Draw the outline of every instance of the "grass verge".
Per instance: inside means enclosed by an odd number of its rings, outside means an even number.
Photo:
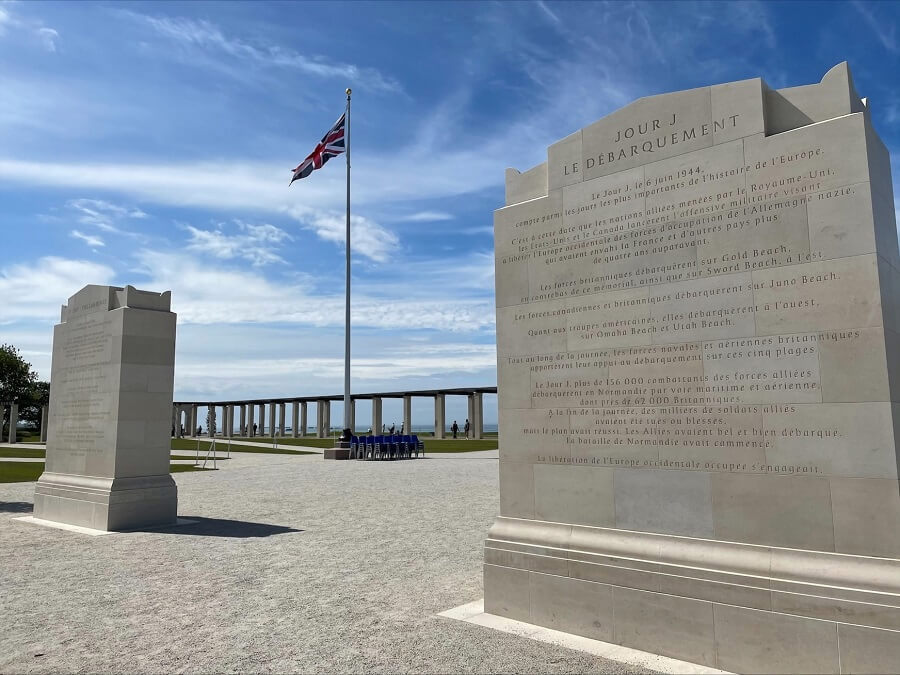
[[[294,450],[281,447],[283,439],[279,439],[279,446],[277,449],[244,445],[239,444],[232,442],[231,447],[231,452],[257,453],[262,454],[281,454],[298,455],[319,454],[308,451]],[[189,451],[196,452],[197,445],[198,441],[189,439],[172,439],[171,444],[171,449],[181,451]],[[227,441],[217,440],[216,445],[217,453],[225,453],[229,447]],[[201,454],[206,452],[209,449],[210,441],[199,441]]]
[[[8,462],[0,461],[0,483],[29,482],[36,481],[44,471],[44,462]],[[190,465],[170,465],[170,473],[204,470],[214,470],[209,468],[203,469]]]

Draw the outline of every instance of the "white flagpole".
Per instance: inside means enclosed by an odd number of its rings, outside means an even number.
[[[345,128],[345,147],[347,176],[346,183],[347,190],[346,203],[346,270],[345,335],[344,388],[344,423],[343,440],[349,443],[352,435],[351,422],[350,375],[350,322],[351,316],[350,293],[351,282],[350,203],[350,115],[351,88],[346,88],[347,102]]]

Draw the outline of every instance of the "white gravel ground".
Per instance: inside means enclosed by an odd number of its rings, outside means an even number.
[[[468,672],[636,672],[631,668],[579,652],[440,617],[435,614],[482,597],[482,541],[498,509],[497,455],[496,451],[395,462],[331,462],[315,456],[233,454],[220,471],[177,474],[180,517],[200,520],[197,524],[165,530],[93,537],[14,521],[32,510],[34,483],[0,484],[0,672]]]

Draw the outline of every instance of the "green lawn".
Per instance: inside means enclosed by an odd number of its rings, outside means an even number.
[[[41,449],[23,448],[16,449],[10,448],[0,448],[0,458],[45,458],[45,451]]]
[[[0,461],[0,483],[27,482],[36,481],[44,471],[44,462],[8,462]],[[204,470],[213,470],[211,469],[203,469],[190,465],[171,465],[169,470],[173,473],[180,472]]]
[[[280,454],[299,455],[318,454],[309,451],[293,450],[282,447],[282,440],[279,438],[279,446],[277,449],[244,445],[232,442],[231,447],[231,452],[239,452],[269,454]],[[198,441],[189,439],[171,439],[171,446],[172,450],[197,452],[196,451]],[[228,448],[228,442],[217,438],[216,445],[217,454],[227,452]],[[201,456],[205,454],[211,442],[199,440]]]

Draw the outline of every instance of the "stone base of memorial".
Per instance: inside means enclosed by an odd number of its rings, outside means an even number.
[[[70,298],[54,331],[46,464],[35,490],[34,518],[106,531],[176,523],[177,488],[169,472],[176,318],[170,310],[170,293],[153,293],[135,289],[88,285]]]
[[[549,147],[548,162],[523,173],[507,170],[507,205],[495,213],[501,513],[484,542],[485,612],[735,672],[895,672],[900,664],[900,484],[897,479],[900,420],[900,269],[889,154],[873,129],[866,103],[857,95],[846,63],[830,70],[819,84],[776,90],[756,79],[643,98]]]
[[[341,460],[349,460],[350,456],[350,446],[349,442],[339,442],[337,447],[330,448],[326,448],[323,453],[324,459]]]

